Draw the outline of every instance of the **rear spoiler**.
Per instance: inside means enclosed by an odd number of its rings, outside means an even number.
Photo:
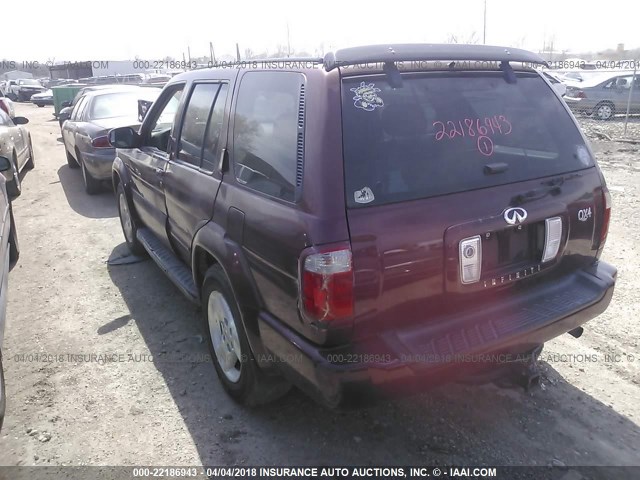
[[[326,72],[339,67],[370,63],[390,63],[404,61],[474,61],[507,63],[512,62],[518,62],[548,66],[547,62],[537,54],[523,49],[481,45],[445,44],[399,44],[395,45],[379,45],[347,48],[327,53],[322,61]]]

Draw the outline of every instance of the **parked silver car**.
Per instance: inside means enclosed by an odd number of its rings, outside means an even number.
[[[70,117],[62,126],[62,136],[67,157],[67,161],[70,168],[81,168],[86,192],[90,194],[98,193],[102,181],[111,179],[111,170],[113,161],[115,157],[115,149],[109,144],[108,133],[112,128],[128,126],[137,127],[141,121],[139,113],[139,101],[148,102],[153,102],[160,92],[160,88],[150,87],[133,87],[129,89],[117,88],[88,91],[79,99],[74,107]]]
[[[6,318],[8,282],[9,271],[18,259],[19,253],[16,229],[11,204],[11,200],[5,188],[5,182],[4,177],[0,174],[0,430],[3,423],[6,403],[5,388],[2,361],[2,347]],[[12,163],[8,158],[0,156],[0,172],[12,169]]]
[[[24,169],[30,170],[35,167],[34,157],[30,133],[24,125],[28,123],[28,118],[18,116],[11,118],[4,110],[0,109],[0,155],[10,159],[12,168],[2,172],[6,180],[6,188],[11,198],[14,198],[21,194],[21,185],[20,172]]]
[[[568,86],[564,99],[573,112],[592,115],[601,120],[610,120],[614,115],[626,113],[627,103],[630,98],[630,113],[640,114],[640,75],[636,74],[635,79],[633,74],[626,73],[603,77],[598,77],[585,81],[579,85]]]

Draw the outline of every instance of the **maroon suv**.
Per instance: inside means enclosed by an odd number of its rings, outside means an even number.
[[[611,198],[591,150],[565,103],[534,66],[545,62],[532,52],[497,47],[452,45],[385,45],[340,50],[321,59],[259,60],[184,73],[172,79],[147,114],[140,129],[121,128],[110,131],[110,141],[118,150],[112,173],[126,243],[135,254],[147,252],[190,299],[202,305],[214,366],[226,390],[236,399],[250,405],[275,399],[293,383],[329,405],[336,405],[356,394],[411,390],[455,379],[484,381],[508,374],[518,362],[529,369],[544,342],[567,332],[579,337],[582,324],[606,310],[613,292],[617,269],[599,260],[607,236]]]

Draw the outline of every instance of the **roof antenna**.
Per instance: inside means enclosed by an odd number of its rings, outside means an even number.
[[[500,64],[500,68],[503,72],[505,81],[510,84],[515,84],[516,82],[516,76],[509,62],[507,61],[502,61]]]
[[[402,80],[401,75],[395,63],[396,62],[385,62],[383,68],[383,72],[384,72],[389,83],[392,88],[401,88],[403,84]]]

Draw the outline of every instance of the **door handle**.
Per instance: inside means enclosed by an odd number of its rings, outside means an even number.
[[[164,173],[164,169],[159,168],[155,167],[157,168],[153,168],[154,172],[158,175],[163,175]]]

